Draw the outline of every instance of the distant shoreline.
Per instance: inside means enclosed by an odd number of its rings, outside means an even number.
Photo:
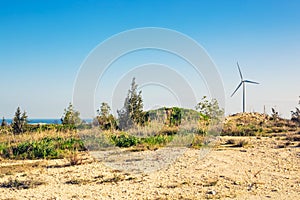
[[[34,125],[39,124],[61,124],[61,119],[28,119],[28,124]],[[13,119],[5,119],[5,121],[9,124],[11,124]],[[82,119],[87,122],[91,122],[93,120],[91,119]]]

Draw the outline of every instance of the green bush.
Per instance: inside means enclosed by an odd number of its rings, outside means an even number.
[[[3,157],[7,157],[9,154],[9,146],[7,144],[1,143],[0,144],[0,156]]]
[[[112,135],[111,138],[112,141],[116,146],[121,147],[129,147],[134,146],[140,143],[139,137],[138,139],[137,137],[130,135],[128,135],[124,133],[120,134],[122,135]]]
[[[72,138],[64,139],[59,137],[53,138],[46,137],[41,140],[37,141],[27,141],[11,146],[4,144],[0,144],[0,155],[6,158],[29,159],[37,159],[41,158],[46,159],[62,158],[65,151],[73,151],[78,150],[80,151],[85,150],[83,143],[80,139]]]
[[[172,141],[173,137],[174,136],[168,135],[158,135],[156,136],[151,136],[146,138],[142,138],[141,141],[143,143],[150,145],[164,145],[171,141]]]

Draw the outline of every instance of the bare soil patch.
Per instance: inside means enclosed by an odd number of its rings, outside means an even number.
[[[239,137],[225,136],[220,138],[219,145],[203,158],[199,158],[199,150],[190,148],[171,165],[158,171],[147,173],[131,173],[109,168],[102,162],[96,160],[87,154],[80,154],[82,161],[79,165],[68,165],[69,160],[65,159],[55,160],[16,161],[2,160],[0,164],[0,184],[8,183],[16,180],[20,183],[25,183],[29,180],[39,184],[27,188],[17,187],[0,187],[0,199],[233,199],[300,199],[300,150],[297,131],[270,137]],[[277,146],[285,144],[281,149]]]

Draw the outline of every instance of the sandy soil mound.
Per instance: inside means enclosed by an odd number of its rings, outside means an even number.
[[[288,119],[284,119],[277,116],[271,116],[259,113],[239,113],[226,117],[221,135],[242,136],[268,136],[273,133],[288,132],[293,132],[297,131],[298,125],[296,122]]]

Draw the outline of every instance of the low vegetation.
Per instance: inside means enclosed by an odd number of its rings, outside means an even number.
[[[85,150],[84,144],[80,139],[71,137],[72,138],[52,137],[45,137],[41,139],[34,141],[27,141],[7,143],[0,143],[0,156],[4,158],[17,159],[38,159],[42,158],[43,159],[47,158],[48,159],[61,158],[65,157],[65,156],[68,151],[74,151],[76,150],[81,151]]]
[[[293,131],[297,131],[298,127],[296,123],[291,120],[279,118],[279,117],[275,118],[271,116],[265,114],[255,113],[241,113],[233,115],[226,118],[224,124],[223,129],[220,136],[270,136],[271,133],[279,133]]]
[[[9,125],[3,117],[0,129],[0,158],[19,159],[44,159],[67,158],[72,166],[82,163],[77,152],[88,150],[96,150],[109,147],[131,148],[137,150],[155,149],[172,143],[174,146],[182,144],[198,148],[208,145],[205,138],[209,135],[213,137],[219,136],[219,131],[221,136],[254,136],[258,137],[271,136],[275,133],[295,132],[299,131],[300,119],[299,108],[292,112],[292,120],[280,118],[278,113],[273,108],[271,115],[255,113],[241,113],[229,116],[223,121],[224,110],[219,107],[217,100],[213,99],[209,101],[205,95],[196,106],[195,110],[175,107],[168,108],[164,107],[155,110],[143,111],[143,105],[142,92],[137,90],[138,86],[133,79],[122,109],[118,110],[118,119],[111,112],[110,106],[107,103],[103,102],[97,111],[97,115],[94,119],[92,123],[87,123],[80,119],[80,113],[76,111],[71,103],[64,110],[61,120],[61,124],[32,125],[28,124],[27,115],[24,110],[23,114],[18,106],[12,122]],[[247,145],[247,140],[239,140],[226,141],[234,147],[243,147]],[[287,139],[291,142],[300,141],[299,137],[294,136]],[[220,132],[219,124],[224,124]]]

